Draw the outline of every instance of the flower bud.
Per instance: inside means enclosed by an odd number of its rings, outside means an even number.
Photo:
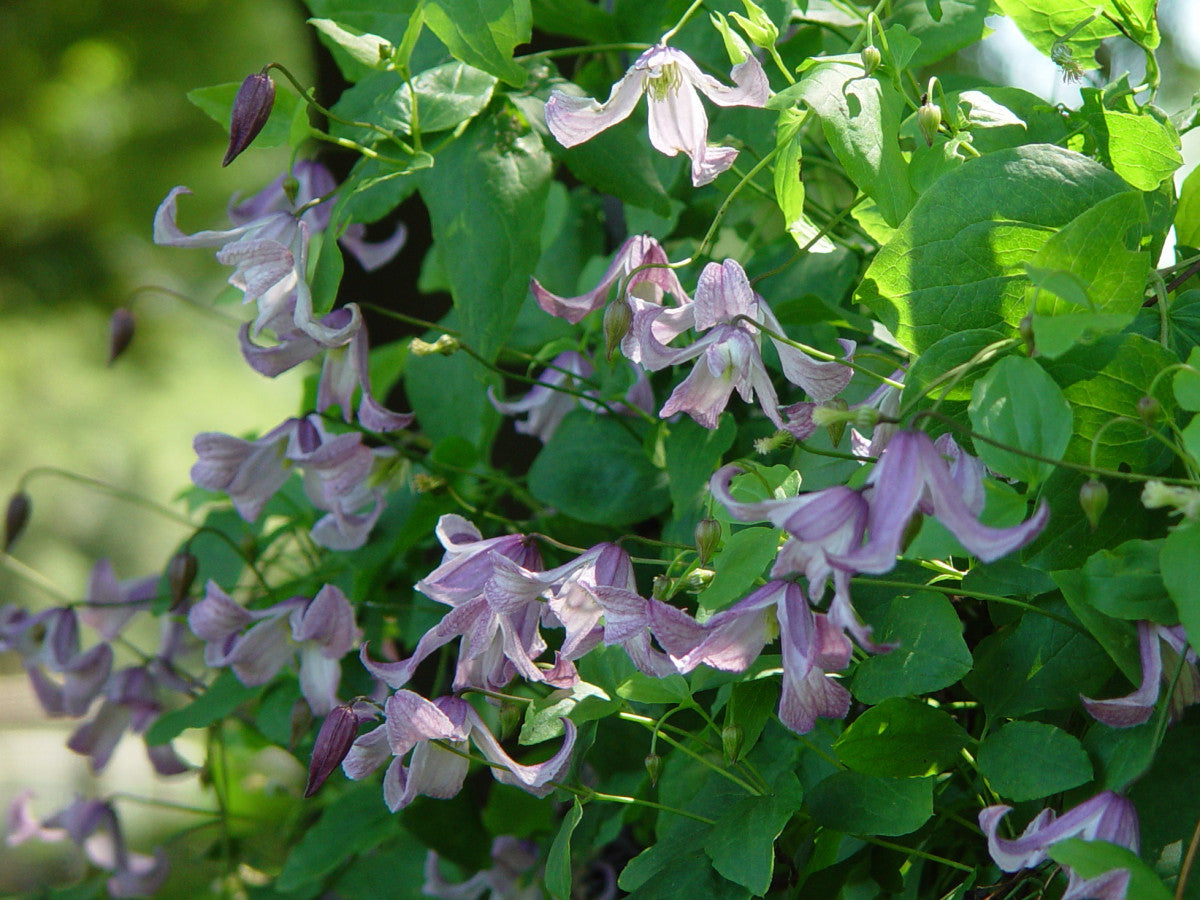
[[[644,760],[644,764],[649,776],[652,786],[656,786],[658,780],[661,774],[663,766],[663,762],[661,757],[655,753],[651,753],[646,756]]]
[[[606,307],[603,318],[603,329],[606,351],[606,358],[610,361],[629,329],[632,322],[632,310],[627,300],[623,298],[618,298]]]
[[[744,741],[744,730],[736,724],[727,724],[722,728],[721,735],[723,752],[727,762],[731,764],[736,762],[740,756]]]
[[[779,36],[779,31],[777,27],[764,10],[751,0],[742,0],[748,16],[743,16],[733,11],[729,15],[735,20],[754,44],[765,49],[773,47]]]
[[[299,181],[293,175],[289,174],[284,180],[282,184],[282,188],[289,203],[294,207],[297,202],[298,193],[300,188]]]
[[[197,575],[198,569],[198,561],[195,555],[187,551],[180,551],[174,555],[168,563],[167,576],[172,607],[178,607],[184,604]]]
[[[1019,333],[1024,343],[1026,350],[1028,356],[1032,357],[1036,355],[1036,348],[1035,337],[1032,325],[1032,313],[1027,314],[1019,321],[1018,328]]]
[[[1106,486],[1093,477],[1082,485],[1079,494],[1079,502],[1092,531],[1096,530],[1099,520],[1107,505],[1108,499],[1108,492]]]
[[[460,347],[460,343],[456,338],[444,334],[431,344],[415,337],[410,342],[410,353],[415,356],[424,356],[437,354],[449,356],[456,352]]]
[[[135,321],[133,315],[127,308],[119,307],[113,311],[110,318],[109,331],[109,348],[108,365],[112,365],[115,360],[125,351],[134,336],[135,328]]]
[[[848,405],[843,398],[834,398],[814,407],[812,413],[812,420],[815,425],[827,427],[834,448],[839,446],[844,433],[847,421],[850,416],[848,412]]]
[[[673,579],[663,575],[655,575],[652,581],[651,595],[653,599],[666,601],[674,591],[675,587],[675,583]]]
[[[697,593],[704,590],[711,584],[715,574],[713,570],[705,568],[695,568],[677,581],[677,589],[690,593]]]
[[[316,739],[310,764],[307,784],[304,793],[305,798],[312,797],[332,772],[346,757],[357,736],[358,718],[349,705],[335,707],[325,718]]]
[[[918,110],[918,124],[928,146],[931,146],[942,122],[942,112],[940,106],[927,100]]]
[[[12,495],[8,504],[5,517],[5,532],[3,550],[7,553],[24,529],[28,521],[31,510],[31,502],[29,496],[23,491],[18,491]]]
[[[866,74],[871,75],[878,68],[882,61],[882,56],[880,50],[872,44],[864,47],[859,54]]]
[[[248,75],[238,90],[231,112],[230,135],[229,145],[222,161],[223,168],[229,164],[249,146],[265,125],[271,113],[275,97],[275,85],[272,79],[263,72]]]
[[[1146,425],[1151,426],[1155,424],[1160,418],[1162,411],[1161,403],[1153,396],[1147,395],[1140,398],[1137,402],[1136,407],[1138,415]]]
[[[721,526],[716,520],[706,517],[698,522],[694,530],[694,536],[700,563],[705,564],[709,561],[719,545],[721,540]]]

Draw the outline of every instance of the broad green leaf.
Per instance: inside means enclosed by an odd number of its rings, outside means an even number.
[[[772,793],[761,797],[746,797],[732,804],[720,818],[704,842],[704,848],[716,871],[729,880],[744,887],[756,896],[764,895],[770,887],[774,861],[774,842],[793,815],[801,806],[801,789],[795,775],[789,772],[775,784]]]
[[[270,148],[288,143],[294,118],[306,115],[299,111],[303,105],[296,95],[286,90],[278,89],[269,119],[251,144],[252,148]],[[227,133],[230,126],[232,106],[241,82],[235,82],[199,88],[189,91],[186,96],[188,100],[224,128]]]
[[[651,155],[653,151],[644,135],[645,124],[640,120],[632,117],[572,148],[555,148],[573,175],[602,193],[612,194],[625,202],[665,217],[671,215],[671,203],[654,165]]]
[[[1129,728],[1113,728],[1098,722],[1092,723],[1083,739],[1084,746],[1097,768],[1097,787],[1120,792],[1127,792],[1130,785],[1143,775],[1153,763],[1157,746],[1157,717],[1152,717],[1147,723]]]
[[[311,287],[314,315],[321,316],[329,312],[336,303],[337,295],[344,269],[344,259],[339,245],[333,234],[325,233],[320,243],[320,250],[312,270]]]
[[[305,0],[305,4],[314,17],[334,20],[343,27],[378,36],[397,48],[401,45],[412,13],[417,5],[417,0],[398,0],[382,3],[377,0]],[[328,47],[338,66],[347,80],[353,83],[370,74],[373,69],[361,63],[343,49],[338,42],[321,33],[321,41]],[[438,44],[431,35],[426,35],[431,44]],[[445,50],[439,45],[438,54],[444,56]]]
[[[405,390],[412,408],[425,435],[436,445],[449,438],[460,437],[479,450],[489,446],[501,422],[501,416],[487,399],[486,388],[493,385],[499,387],[500,377],[462,352],[449,357],[434,355],[410,357],[404,377]],[[432,340],[438,335],[428,334],[425,339]]]
[[[1106,841],[1072,838],[1051,845],[1047,851],[1048,856],[1061,865],[1068,866],[1082,878],[1093,879],[1113,869],[1127,869],[1131,876],[1126,893],[1126,897],[1141,900],[1171,900],[1173,894],[1151,868],[1129,849]]]
[[[1039,799],[1083,784],[1091,780],[1093,772],[1087,753],[1076,738],[1055,726],[1038,722],[1013,721],[994,732],[980,745],[977,757],[980,772],[1000,796],[1015,802]]]
[[[413,122],[413,97],[416,97],[417,124],[422,132],[435,132],[451,129],[473,117],[487,107],[496,84],[496,78],[488,73],[459,62],[452,62],[418,74],[412,79],[411,86],[405,83],[396,94],[396,106],[399,120],[407,131],[411,131]]]
[[[1200,246],[1200,167],[1192,170],[1183,181],[1174,220],[1177,241],[1185,246],[1194,247]]]
[[[275,886],[282,891],[290,891],[327,875],[344,864],[352,855],[368,851],[395,832],[396,822],[384,803],[379,786],[372,782],[353,786],[325,808],[316,824],[306,828],[302,838],[292,848],[275,882]]]
[[[1052,46],[1069,32],[1092,16],[1097,6],[1106,7],[1109,12],[1116,12],[1111,0],[1029,0],[995,0],[1003,14],[1011,18],[1028,40],[1045,55],[1050,57]],[[1076,62],[1085,70],[1098,67],[1093,55],[1101,40],[1119,33],[1115,25],[1102,15],[1071,36],[1069,47]]]
[[[1159,569],[1159,556],[1163,541],[1131,540],[1112,550],[1103,550],[1093,554],[1082,568],[1052,572],[1051,576],[1066,596],[1077,599],[1111,617],[1135,621],[1146,619],[1167,625],[1176,624],[1178,620],[1175,608],[1166,595]]]
[[[1007,339],[998,329],[971,329],[945,336],[922,353],[913,363],[904,379],[904,389],[901,402],[902,407],[914,402],[918,396],[924,394],[933,399],[962,401],[971,399],[973,385],[987,370],[987,364],[996,354],[1005,351],[1005,346],[996,346]],[[953,375],[948,374],[959,367],[963,368]]]
[[[1004,335],[1015,336],[1018,322],[1028,312],[1024,294],[1028,283],[1023,267],[1053,234],[1106,198],[1130,189],[1118,176],[1086,156],[1051,145],[1028,145],[968,161],[937,181],[938,189],[923,194],[869,267],[857,295],[908,351],[919,354],[947,335],[971,329],[1000,329]]]
[[[390,213],[416,190],[416,178],[412,171],[401,169],[372,159],[362,158],[355,165],[339,193],[332,216],[333,221],[350,221],[368,224],[377,221]],[[433,158],[424,153],[424,157],[432,166]],[[414,165],[421,160],[414,158]]]
[[[1187,358],[1188,369],[1180,369],[1175,372],[1173,378],[1173,388],[1176,399],[1182,409],[1194,412],[1200,411],[1200,346],[1192,349]]]
[[[665,458],[669,490],[673,509],[672,518],[664,534],[664,539],[686,544],[693,542],[695,525],[703,515],[710,495],[708,488],[709,480],[736,437],[737,427],[732,417],[723,416],[716,430],[705,429],[686,416],[671,427],[664,440]]]
[[[641,857],[637,857],[627,865],[619,883],[622,888],[630,891],[625,900],[696,900],[700,897],[713,900],[747,900],[750,896],[746,890],[715,873],[706,856],[699,853],[688,854],[682,850],[668,856],[660,867],[634,887],[626,887],[625,873],[630,871]],[[656,845],[643,853],[649,853],[658,849]]]
[[[698,600],[701,609],[710,612],[718,610],[745,596],[754,588],[756,579],[762,576],[766,568],[777,555],[780,544],[780,533],[776,528],[755,526],[740,530],[730,535],[712,561],[711,566],[715,573],[713,580],[699,595]]]
[[[989,10],[989,0],[940,0],[941,14],[935,17],[925,0],[901,0],[891,6],[891,13],[885,21],[885,25],[899,24],[904,26],[908,33],[920,41],[920,45],[908,63],[913,70],[925,67],[946,57],[953,53],[982,39],[989,32],[984,23]]]
[[[1161,550],[1160,561],[1163,582],[1178,611],[1180,621],[1184,627],[1190,643],[1194,646],[1200,644],[1200,578],[1197,578],[1196,564],[1200,557],[1200,525],[1189,523],[1178,527],[1167,536]]]
[[[166,713],[156,719],[146,732],[144,741],[151,746],[165,744],[187,729],[205,727],[226,718],[243,703],[262,692],[262,687],[247,687],[240,682],[231,670],[224,670],[209,686],[204,693],[185,706]]]
[[[534,461],[529,473],[529,488],[534,497],[564,514],[583,522],[620,526],[640,521],[662,511],[669,501],[664,475],[647,457],[640,443],[613,416],[599,416],[580,410],[568,415]]]
[[[1085,518],[1079,503],[1080,489],[1087,479],[1086,474],[1060,468],[1044,484],[1040,494],[1051,506],[1051,524],[1025,551],[1025,564],[1044,572],[1081,567],[1093,553],[1121,542],[1132,534],[1145,533],[1150,521],[1150,514],[1140,502],[1141,485],[1122,481],[1108,483],[1109,503],[1094,532]]]
[[[506,106],[492,114],[475,118],[461,136],[439,152],[437,165],[419,174],[420,193],[429,210],[434,239],[446,269],[465,340],[486,360],[493,360],[507,339],[529,289],[529,279],[540,254],[540,233],[553,162],[537,135],[516,111]],[[445,266],[446,260],[453,258],[455,265]]]
[[[773,180],[776,201],[784,217],[785,226],[802,247],[807,243],[793,227],[804,222],[804,201],[805,193],[802,177],[802,127],[807,117],[806,111],[794,109],[783,109],[780,114],[776,128],[776,155]]]
[[[1136,403],[1144,396],[1158,372],[1177,361],[1171,352],[1156,342],[1135,333],[1103,336],[1090,345],[1074,348],[1059,358],[1044,364],[1048,374],[1058,383],[1074,414],[1073,436],[1064,456],[1065,461],[1115,469],[1124,464],[1138,471],[1153,470],[1162,465],[1162,446],[1148,437],[1140,423],[1108,423],[1116,416],[1136,416]],[[1168,417],[1174,409],[1174,399],[1164,379],[1156,395]],[[1093,440],[1103,427],[1096,446],[1095,458],[1091,456]]]
[[[725,707],[724,726],[735,726],[741,730],[742,740],[738,755],[731,761],[736,762],[754,749],[765,726],[775,710],[779,697],[779,690],[773,678],[760,677],[750,680],[740,681],[730,685],[730,697]]]
[[[1137,115],[1125,112],[1103,109],[1102,118],[1105,133],[1100,139],[1115,172],[1139,190],[1152,192],[1184,163],[1175,136],[1164,124],[1148,114]]]
[[[1059,388],[1036,361],[1027,357],[1010,356],[1001,360],[981,379],[975,383],[968,412],[973,427],[977,433],[1008,447],[1053,460],[1060,459],[1072,435],[1072,413]],[[980,458],[994,471],[1001,475],[1023,481],[1031,486],[1039,485],[1054,469],[1054,464],[1029,458],[983,440],[975,440],[975,448]]]
[[[814,820],[824,827],[849,834],[897,836],[912,833],[932,816],[933,778],[884,778],[848,770],[837,772],[820,782],[807,793],[806,804]]]
[[[427,0],[424,10],[425,22],[458,60],[491,73],[517,89],[525,84],[527,72],[513,60],[513,48],[529,41],[531,36],[532,12],[529,0]]]
[[[538,29],[549,34],[563,35],[594,43],[609,43],[621,39],[613,18],[600,7],[586,0],[532,0],[533,23]]]
[[[605,716],[619,708],[621,703],[612,701],[608,694],[597,686],[581,681],[572,687],[555,690],[527,705],[519,739],[520,744],[527,745],[539,743],[562,735],[565,731],[561,719],[567,717],[578,723]]]
[[[1187,847],[1200,815],[1200,720],[1193,709],[1191,714],[1167,729],[1149,770],[1130,787],[1128,794],[1138,809],[1143,855],[1149,862],[1158,863],[1163,856],[1174,861],[1166,871],[1175,871],[1181,850]],[[1194,900],[1200,893],[1190,882],[1185,897]]]
[[[635,672],[624,680],[616,689],[617,695],[625,699],[641,703],[670,704],[691,703],[691,694],[684,676],[673,674],[660,679],[641,672]]]
[[[547,889],[554,900],[570,900],[572,879],[571,872],[571,838],[583,815],[583,808],[577,796],[563,821],[548,851],[545,873],[545,882]]]
[[[1150,265],[1149,256],[1138,247],[1148,225],[1145,206],[1140,195],[1127,191],[1096,204],[1046,241],[1028,265],[1029,269],[1069,276],[1067,291],[1045,276],[1029,290],[1034,303],[1033,330],[1039,355],[1057,358],[1085,335],[1119,331],[1132,322],[1141,307]],[[1084,291],[1081,309],[1079,289]]]
[[[332,887],[337,896],[349,900],[374,900],[385,895],[391,900],[423,900],[426,896],[421,889],[424,883],[424,863],[427,852],[423,844],[412,834],[407,831],[393,829],[393,836],[378,846],[369,854],[354,859],[337,878],[336,882]],[[317,883],[316,890],[318,895],[323,892]],[[287,899],[276,893],[280,900]]]
[[[820,60],[802,76],[798,84],[778,94],[767,103],[770,108],[783,109],[802,99],[820,118],[825,136],[850,178],[875,201],[884,220],[891,226],[898,225],[912,206],[916,196],[909,184],[906,162],[897,142],[889,137],[898,133],[904,107],[903,98],[889,82],[882,82],[873,77],[865,77],[856,55],[853,62],[833,58]]]
[[[394,49],[389,41],[379,36],[351,27],[346,27],[331,19],[321,18],[310,18],[308,22],[360,64],[373,69],[383,69],[388,63]]]
[[[950,602],[943,595],[919,591],[911,596],[897,598],[890,603],[882,623],[877,624],[875,640],[882,643],[898,642],[898,646],[888,653],[871,656],[858,665],[850,686],[856,698],[867,704],[876,704],[893,697],[904,697],[935,691],[955,683],[971,669],[971,655],[963,638],[961,621]]]
[[[936,774],[953,766],[969,739],[964,729],[947,713],[922,702],[900,698],[891,698],[867,710],[852,723],[835,742],[834,748],[840,761],[851,769],[871,775],[889,777],[910,777]]]
[[[1112,673],[1114,665],[1102,648],[1085,632],[1043,615],[1027,611],[1017,625],[1004,628],[981,641],[975,651],[975,667],[963,680],[965,687],[983,703],[989,718],[1016,717],[1047,709],[1075,708],[1078,704],[1080,693],[1095,697]],[[1069,616],[1068,607],[1060,601],[1038,605],[1059,616]]]

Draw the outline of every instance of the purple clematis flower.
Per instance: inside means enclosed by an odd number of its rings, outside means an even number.
[[[113,651],[107,642],[98,643],[85,650],[81,649],[76,611],[68,607],[51,609],[34,614],[8,606],[0,622],[0,647],[17,650],[36,695],[46,714],[52,717],[65,716],[77,717],[85,714],[93,701],[103,691],[112,669]]]
[[[700,186],[709,183],[733,164],[739,151],[731,147],[707,145],[708,120],[696,91],[701,92],[719,106],[764,107],[770,93],[767,77],[760,63],[751,55],[731,70],[732,88],[701,72],[694,62],[682,51],[660,44],[644,52],[619,82],[614,85],[607,101],[601,104],[590,98],[571,96],[559,91],[552,92],[545,108],[546,123],[557,140],[566,147],[576,146],[629,117],[643,93],[647,98],[650,142],[655,148],[670,157],[682,152],[690,157],[693,185]]]
[[[554,789],[551,783],[561,777],[569,764],[576,736],[575,724],[564,717],[565,738],[558,752],[543,763],[528,766],[519,764],[507,755],[469,703],[459,697],[444,697],[431,701],[404,689],[390,696],[385,705],[386,720],[384,724],[358,738],[343,763],[344,773],[353,780],[360,780],[391,759],[384,780],[384,798],[393,813],[404,808],[420,795],[443,799],[455,796],[461,790],[470,763],[464,755],[468,740],[493,764],[492,773],[497,781],[519,787],[538,797],[547,796]],[[433,741],[445,741],[452,750]],[[402,759],[411,753],[406,767]]]
[[[344,594],[336,586],[326,585],[310,600],[303,597],[293,597],[262,610],[248,610],[238,604],[210,580],[207,584],[204,598],[188,612],[188,624],[192,632],[206,643],[204,654],[205,664],[214,667],[230,666],[240,681],[247,686],[265,684],[299,653],[299,678],[301,691],[315,716],[325,716],[338,704],[337,693],[341,675],[340,659],[357,646],[361,636],[355,624],[354,611]]]
[[[1050,809],[1045,809],[1034,818],[1018,838],[1011,840],[998,837],[999,822],[1011,811],[1011,807],[1000,805],[986,807],[978,814],[979,824],[987,838],[990,856],[1004,872],[1014,872],[1039,865],[1047,858],[1047,850],[1054,844],[1073,838],[1089,841],[1106,841],[1137,852],[1139,847],[1139,827],[1136,809],[1129,800],[1111,791],[1104,791],[1059,817]],[[1065,866],[1069,883],[1062,900],[1125,900],[1130,874],[1124,869],[1113,870],[1093,879],[1085,879]]]
[[[1200,702],[1200,672],[1197,668],[1197,654],[1189,645],[1182,625],[1169,627],[1143,620],[1137,623],[1139,648],[1143,681],[1135,691],[1123,697],[1108,699],[1097,699],[1081,696],[1081,700],[1087,712],[1100,722],[1115,728],[1126,728],[1142,724],[1150,718],[1158,699],[1161,683],[1165,680],[1169,685],[1182,655],[1184,666],[1170,700],[1172,718],[1178,718],[1186,706]],[[1165,672],[1162,657],[1164,643],[1175,658],[1175,663]]]
[[[813,728],[817,717],[843,718],[850,704],[850,692],[827,676],[827,671],[840,671],[850,663],[852,647],[842,631],[823,614],[814,614],[798,584],[784,581],[771,581],[728,609],[720,611],[702,625],[682,611],[662,602],[651,601],[651,624],[655,636],[668,653],[679,672],[686,673],[703,663],[720,670],[742,672],[749,667],[778,628],[783,658],[783,684],[778,715],[783,724],[797,733],[806,733]]]
[[[194,438],[193,446],[198,458],[190,473],[192,481],[200,488],[227,493],[237,511],[246,521],[254,521],[268,501],[289,477],[292,463],[285,454],[300,420],[290,418],[257,440],[251,441],[216,432],[201,433]]]
[[[110,559],[100,559],[92,569],[84,605],[79,612],[79,620],[94,628],[107,640],[114,640],[132,616],[138,612],[149,609],[150,603],[156,595],[158,576],[153,575],[121,583],[117,581]]]

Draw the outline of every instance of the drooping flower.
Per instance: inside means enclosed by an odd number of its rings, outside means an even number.
[[[153,575],[121,583],[117,581],[110,559],[105,558],[98,561],[92,569],[87,595],[84,604],[79,612],[79,620],[94,628],[107,640],[114,640],[135,613],[148,609],[156,593],[158,576]]]
[[[752,55],[734,66],[730,74],[734,86],[730,87],[703,73],[687,55],[678,49],[659,44],[644,52],[612,90],[607,101],[601,105],[591,98],[571,96],[559,91],[553,92],[545,106],[546,123],[557,140],[566,147],[576,146],[629,117],[643,93],[647,98],[650,142],[657,150],[671,157],[683,152],[690,157],[693,185],[700,186],[709,183],[733,164],[739,151],[731,147],[709,145],[707,141],[708,120],[696,91],[701,92],[719,106],[764,107],[770,93],[767,77],[760,63]]]
[[[299,420],[290,418],[257,440],[251,441],[216,432],[201,433],[194,438],[193,447],[199,458],[190,471],[191,480],[200,488],[227,493],[242,519],[253,522],[258,516],[267,502],[289,477],[292,464],[287,458],[287,450]]]
[[[113,651],[107,642],[100,642],[84,650],[81,646],[76,611],[70,607],[54,608],[33,614],[16,607],[4,607],[0,612],[0,649],[12,649],[18,652],[35,694],[48,716],[82,716],[105,687],[112,669]]]
[[[1125,696],[1111,699],[1094,699],[1081,695],[1081,700],[1087,712],[1100,722],[1116,728],[1125,728],[1142,724],[1150,718],[1158,699],[1162,681],[1170,683],[1182,657],[1183,667],[1170,700],[1172,717],[1178,717],[1186,706],[1200,702],[1200,672],[1197,668],[1197,654],[1188,644],[1183,626],[1169,627],[1143,620],[1138,622],[1137,627],[1142,676],[1141,684],[1135,691]],[[1167,645],[1175,659],[1175,663],[1164,672],[1163,657],[1163,644]]]
[[[1139,824],[1136,810],[1129,800],[1111,791],[1103,791],[1059,817],[1050,809],[1044,809],[1034,818],[1018,838],[1012,840],[1001,838],[998,833],[1000,821],[1011,811],[1011,807],[1000,805],[985,807],[978,815],[979,824],[987,838],[990,856],[1003,871],[1014,872],[1039,865],[1046,859],[1048,849],[1055,844],[1073,838],[1089,841],[1106,841],[1137,852],[1139,848]],[[1113,870],[1093,879],[1085,879],[1066,866],[1069,882],[1062,900],[1124,900],[1129,880],[1129,870]]]

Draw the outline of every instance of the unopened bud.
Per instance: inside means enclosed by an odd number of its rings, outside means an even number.
[[[1079,502],[1092,531],[1096,530],[1099,521],[1107,505],[1108,499],[1108,492],[1106,486],[1101,482],[1093,478],[1082,484],[1079,495]]]
[[[443,335],[434,342],[430,343],[414,337],[410,342],[410,353],[415,356],[424,356],[437,354],[449,356],[460,350],[460,342],[451,335]]]
[[[296,205],[300,186],[298,180],[293,175],[289,174],[284,180],[282,184],[282,188],[288,201],[292,206]]]
[[[834,398],[816,406],[812,409],[812,420],[815,425],[827,427],[833,447],[839,446],[845,431],[846,424],[849,417],[847,402],[841,398]]]
[[[761,438],[755,440],[753,445],[756,453],[763,455],[767,455],[781,449],[784,449],[792,444],[794,440],[794,436],[787,431],[781,429],[776,431],[773,435]]]
[[[875,45],[868,45],[860,51],[860,57],[866,74],[870,75],[878,68],[882,61],[882,56],[880,51]]]
[[[773,47],[779,36],[778,28],[765,11],[751,0],[742,0],[748,16],[743,16],[733,11],[729,14],[735,20],[754,44],[765,49]]]
[[[709,561],[719,545],[721,540],[721,524],[712,518],[706,517],[698,522],[694,530],[694,536],[700,563],[705,564]]]
[[[658,780],[661,774],[663,766],[663,762],[661,757],[655,753],[651,753],[646,756],[644,760],[644,764],[650,779],[652,786],[656,786]]]
[[[108,365],[112,365],[115,360],[125,351],[134,337],[135,329],[135,321],[133,315],[127,308],[119,307],[113,311],[110,318],[109,329],[109,348]]]
[[[23,531],[28,521],[31,510],[31,501],[28,495],[23,491],[18,491],[11,497],[6,509],[5,522],[4,550],[6,554]]]
[[[727,724],[722,728],[721,735],[723,752],[726,760],[731,764],[737,761],[740,757],[744,741],[744,730],[736,724]]]
[[[663,575],[655,575],[652,581],[651,595],[653,599],[662,600],[666,600],[672,593],[675,585],[674,580]]]
[[[606,307],[603,318],[603,332],[606,350],[606,359],[611,360],[615,352],[628,332],[633,318],[632,310],[626,298],[619,297]]]
[[[942,119],[942,112],[940,106],[927,100],[918,110],[918,124],[928,146],[931,146],[938,132]]]
[[[198,561],[195,555],[187,551],[180,551],[174,555],[168,563],[167,576],[172,607],[182,606],[186,600],[198,572]]]
[[[677,581],[677,589],[692,593],[697,593],[704,590],[711,584],[715,574],[714,570],[703,568],[695,568]]]
[[[272,79],[263,72],[248,75],[238,90],[231,112],[230,135],[229,144],[221,165],[226,166],[249,146],[265,125],[271,113],[275,97],[275,85]]]
[[[414,492],[418,494],[426,494],[435,492],[441,490],[446,484],[445,479],[440,476],[422,472],[418,472],[413,475],[412,484]]]
[[[1154,425],[1160,418],[1162,411],[1162,407],[1160,402],[1157,398],[1147,395],[1140,398],[1137,402],[1136,407],[1138,415],[1146,425]]]
[[[1031,357],[1036,355],[1036,348],[1035,337],[1033,329],[1033,321],[1032,312],[1022,317],[1018,324],[1018,330],[1026,349],[1027,355]]]
[[[350,706],[337,706],[327,715],[317,735],[310,763],[307,784],[304,793],[305,798],[312,797],[325,781],[335,768],[339,766],[348,754],[357,736],[358,718]]]

